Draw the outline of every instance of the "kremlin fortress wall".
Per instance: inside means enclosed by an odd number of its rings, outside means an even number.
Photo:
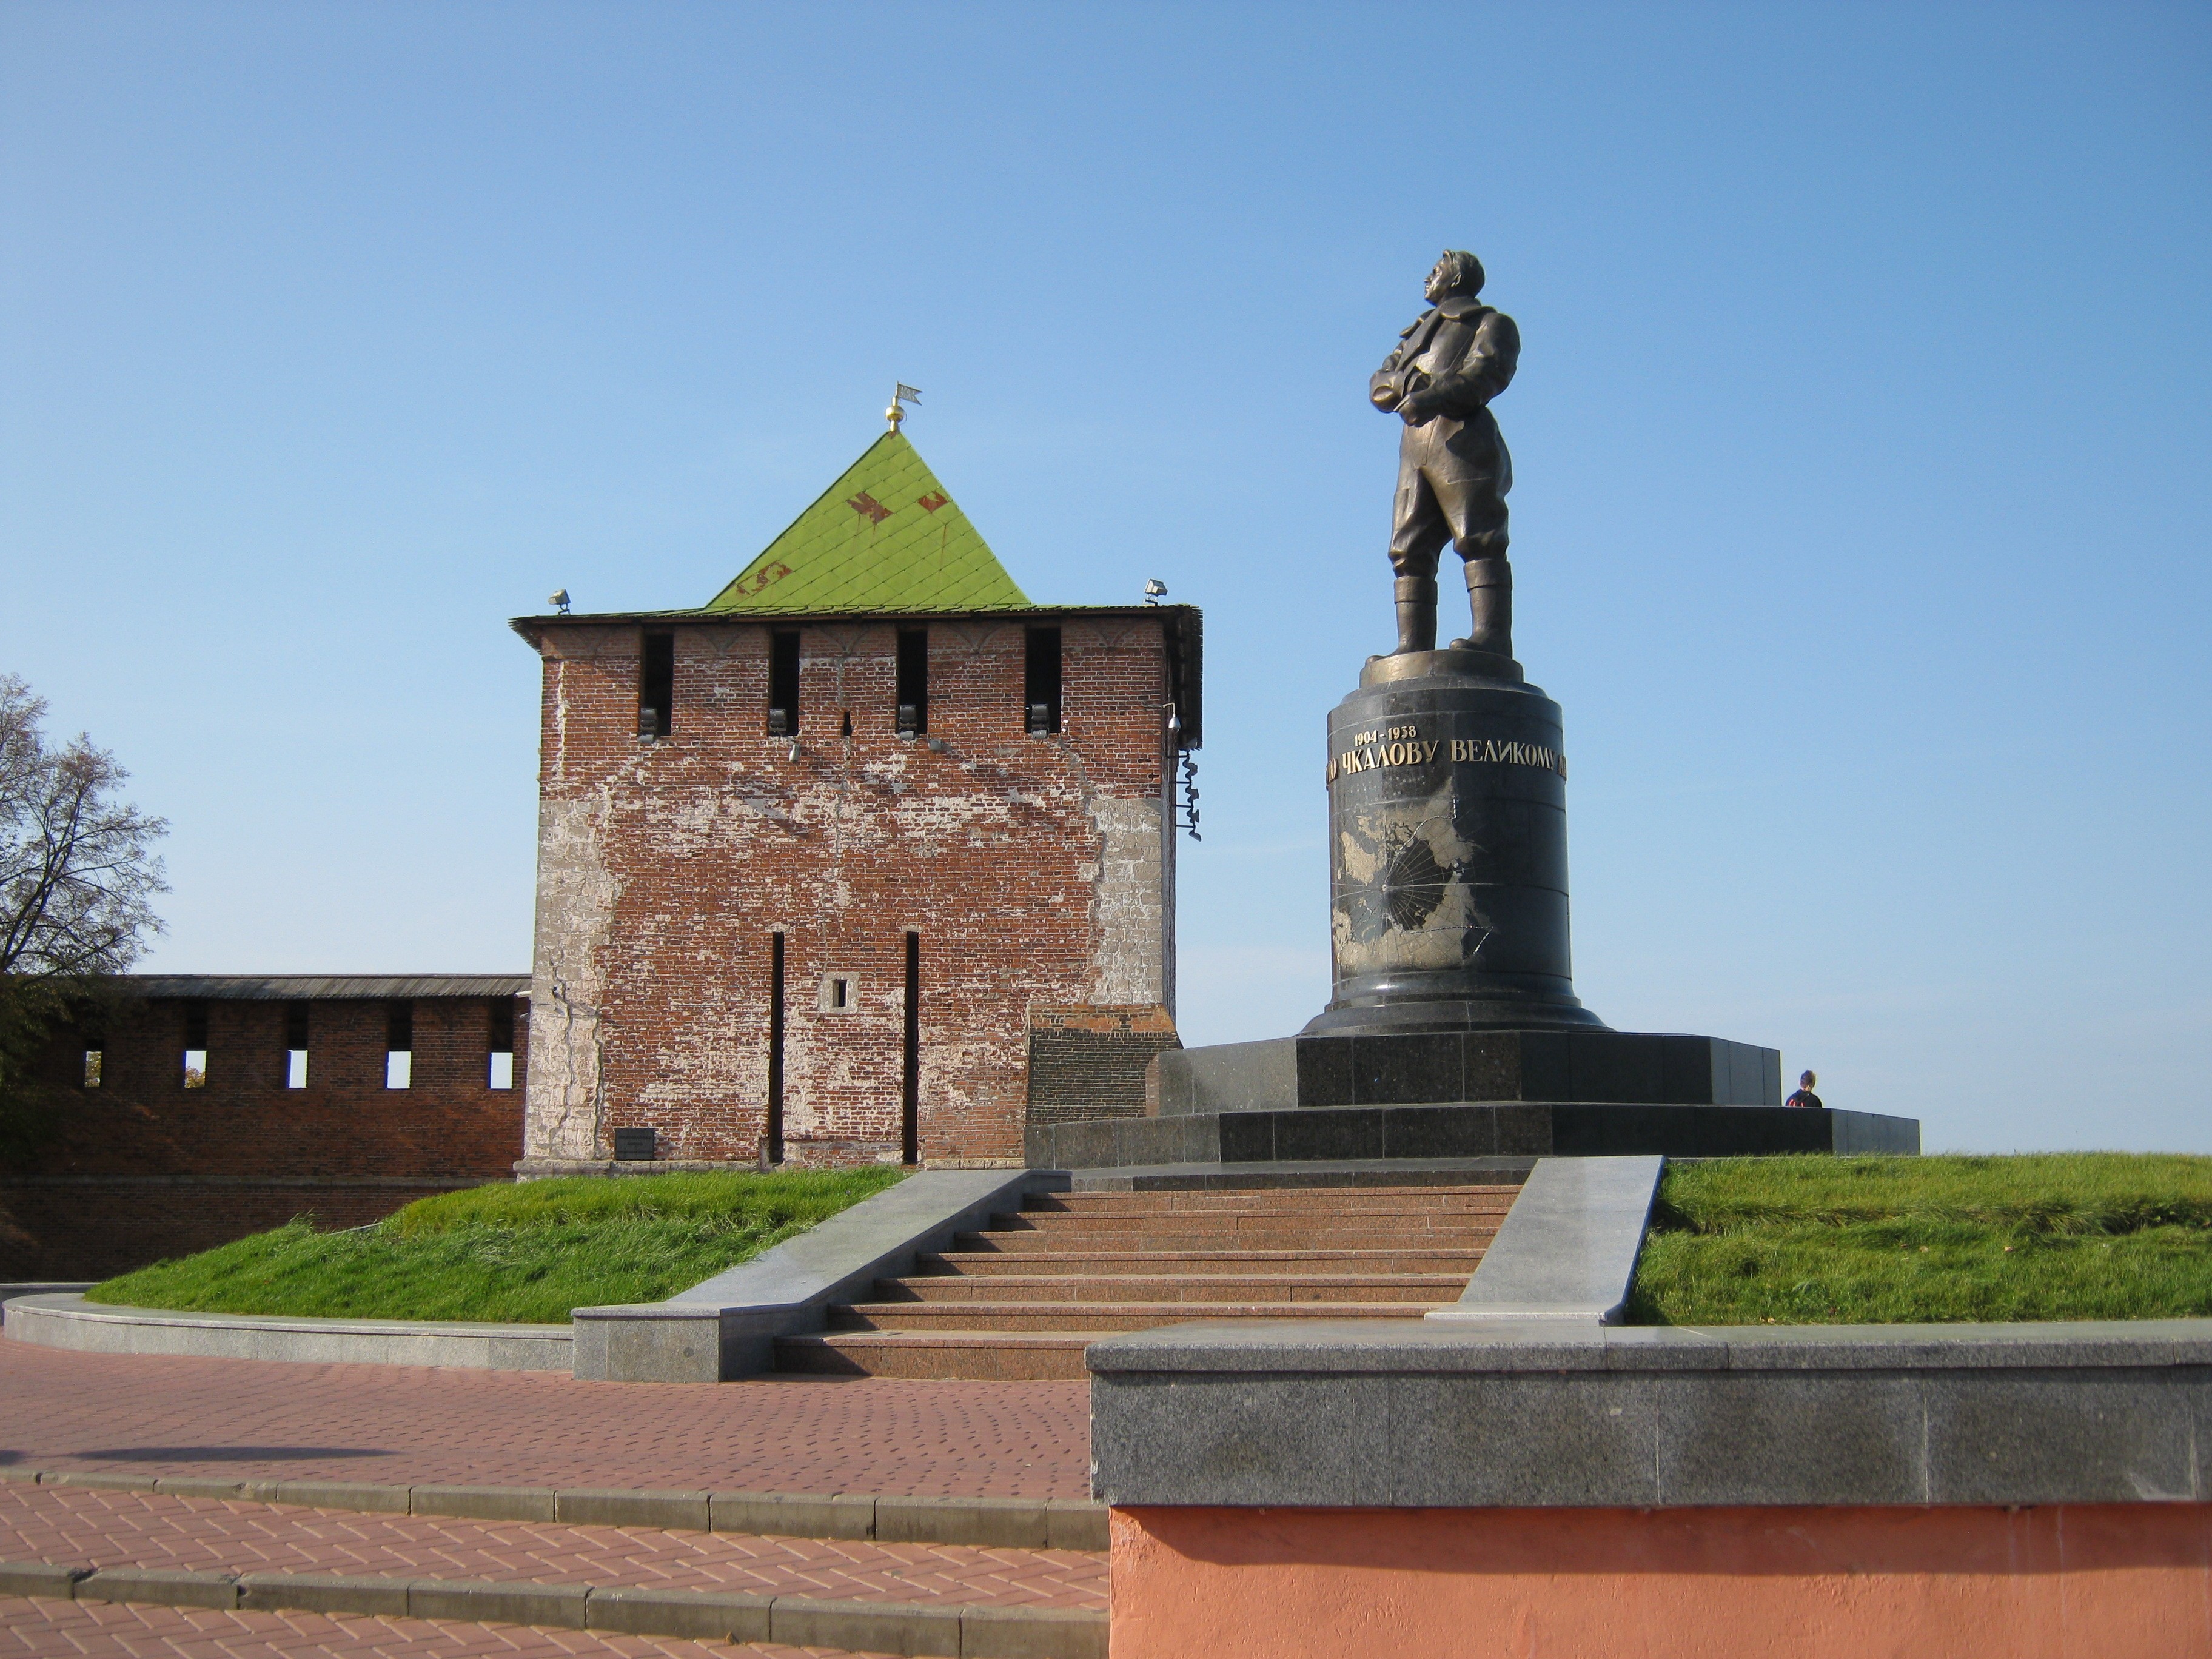
[[[362,1224],[427,1192],[495,1178],[595,1169],[902,1161],[947,1166],[1019,1165],[1026,1125],[1143,1112],[1149,1060],[1178,1042],[1174,1026],[1177,763],[1202,738],[1200,615],[1188,605],[1051,607],[1029,600],[902,434],[890,431],[704,607],[662,612],[526,617],[512,624],[540,657],[543,684],[534,954],[528,979],[143,976],[121,987],[121,1003],[55,1035],[46,1072],[61,1107],[46,1142],[0,1170],[0,1279],[96,1277],[312,1214],[323,1224]],[[294,1040],[313,1023],[304,1083],[292,1075]],[[421,1046],[404,1086],[393,1087],[390,1056]],[[106,1074],[87,1085],[88,1052]]]

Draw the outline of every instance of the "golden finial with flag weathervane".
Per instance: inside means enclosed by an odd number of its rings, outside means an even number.
[[[884,413],[891,431],[896,432],[904,416],[903,404],[913,403],[918,404],[921,395],[919,390],[896,382],[893,400]]]

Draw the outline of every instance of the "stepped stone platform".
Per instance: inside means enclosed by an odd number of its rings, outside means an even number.
[[[1301,1036],[1168,1051],[1158,1060],[1158,1112],[1169,1115],[1288,1108],[1326,1108],[1453,1102],[1542,1102],[1781,1106],[1780,1051],[1714,1037],[1578,1029],[1532,1030],[1471,1029]]]
[[[1070,1170],[1196,1163],[1230,1164],[1271,1162],[1659,1154],[1679,1158],[1792,1153],[1918,1153],[1917,1120],[1826,1109],[1602,1104],[1549,1102],[1293,1109],[1099,1120],[1032,1127],[1026,1149],[1034,1166]]]
[[[1261,1185],[1239,1189],[1216,1184],[1030,1194],[1018,1211],[994,1214],[987,1229],[959,1235],[950,1249],[920,1256],[913,1274],[876,1281],[872,1300],[833,1307],[827,1332],[776,1340],[778,1370],[852,1376],[1001,1379],[1083,1377],[1085,1346],[1104,1336],[1188,1321],[1408,1319],[1455,1303],[1517,1193],[1518,1171],[1437,1171],[1408,1183]]]
[[[1024,1147],[1031,1167],[1077,1170],[1160,1164],[1639,1155],[1706,1157],[1774,1153],[1917,1153],[1918,1121],[1870,1113],[1783,1107],[1780,1051],[1714,1037],[1579,1029],[1531,1030],[1470,1029],[1313,1036],[1172,1051],[1161,1054],[1146,1115],[1033,1125]]]

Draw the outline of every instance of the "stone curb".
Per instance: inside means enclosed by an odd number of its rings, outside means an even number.
[[[13,1297],[0,1309],[0,1338],[74,1352],[149,1357],[180,1357],[325,1364],[377,1364],[533,1372],[569,1370],[573,1363],[574,1335],[571,1327],[477,1322],[392,1321],[293,1316],[243,1316],[89,1304],[82,1294],[40,1294]]]
[[[18,1297],[57,1294],[81,1294],[89,1290],[96,1281],[12,1281],[0,1284],[0,1327],[4,1327],[4,1310],[7,1301]]]
[[[283,1609],[513,1624],[653,1636],[824,1646],[947,1659],[1107,1659],[1109,1617],[1102,1610],[854,1601],[633,1587],[254,1572],[240,1575],[129,1567],[97,1570],[0,1562],[0,1594],[245,1610]]]
[[[3,1467],[0,1482],[289,1504],[313,1508],[471,1519],[600,1525],[775,1536],[1103,1552],[1109,1547],[1106,1507],[1085,1500],[994,1498],[927,1498],[676,1490],[401,1485],[307,1480],[261,1481],[143,1475],[106,1471],[57,1472]]]

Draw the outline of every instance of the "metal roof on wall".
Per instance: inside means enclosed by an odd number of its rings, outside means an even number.
[[[303,1000],[392,1000],[522,996],[527,994],[532,981],[528,975],[125,975],[112,981],[128,992],[146,999]]]

